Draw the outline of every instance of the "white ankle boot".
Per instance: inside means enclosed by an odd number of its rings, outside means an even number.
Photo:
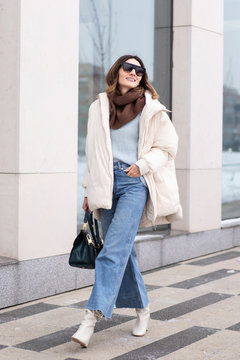
[[[97,320],[101,317],[101,313],[97,311],[92,311],[88,309],[86,309],[84,318],[79,328],[76,333],[73,334],[72,339],[74,341],[80,344],[81,346],[86,348],[88,346],[90,339],[93,334],[95,325]]]
[[[149,304],[148,306],[142,309],[136,309],[137,317],[137,318],[136,322],[132,331],[132,335],[137,336],[144,336],[147,330],[148,330],[148,327],[150,316]]]

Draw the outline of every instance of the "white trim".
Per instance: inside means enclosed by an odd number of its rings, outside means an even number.
[[[240,218],[233,218],[235,219],[231,219],[223,220],[221,223],[221,227],[224,228],[235,226],[240,225]]]

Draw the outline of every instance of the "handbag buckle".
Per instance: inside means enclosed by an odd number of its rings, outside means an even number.
[[[87,229],[87,223],[83,223],[83,230],[86,231]]]
[[[95,244],[93,240],[91,238],[89,234],[87,234],[86,237],[87,237],[88,245],[91,245],[95,246]]]
[[[101,236],[100,238],[100,243],[97,244],[97,248],[99,249],[103,247],[104,243],[103,239],[102,238]]]

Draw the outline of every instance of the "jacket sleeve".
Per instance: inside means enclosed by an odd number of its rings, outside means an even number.
[[[161,113],[156,114],[152,120],[154,128],[154,138],[152,146],[150,151],[143,155],[136,163],[139,167],[141,175],[144,175],[149,172],[153,173],[157,171],[165,165],[169,159],[175,159],[177,151],[178,143],[178,137],[174,127],[165,110],[160,112]]]
[[[84,189],[84,196],[87,197],[87,190],[89,175],[88,156],[89,138],[89,134],[91,131],[92,124],[90,119],[92,118],[91,116],[91,112],[94,111],[94,110],[96,106],[96,101],[90,105],[88,115],[87,131],[86,140],[85,150],[86,158],[86,166],[85,171],[83,176],[82,185]]]

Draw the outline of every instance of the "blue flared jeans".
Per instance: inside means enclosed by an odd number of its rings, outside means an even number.
[[[111,318],[114,307],[120,308],[124,307],[129,308],[143,308],[147,306],[149,302],[145,286],[138,266],[134,242],[148,194],[148,189],[139,178],[128,176],[124,171],[129,165],[119,161],[114,163],[114,180],[112,206],[110,210],[104,209],[100,209],[104,246],[96,260],[95,269],[95,281],[91,295],[85,307],[91,310],[100,310],[105,317]]]

